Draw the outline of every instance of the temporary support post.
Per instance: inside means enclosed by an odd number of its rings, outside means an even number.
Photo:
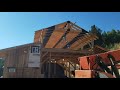
[[[56,61],[53,63],[55,63],[54,66],[54,76],[56,76]]]
[[[48,62],[49,63],[48,66],[49,66],[48,69],[48,78],[50,78],[50,58]]]
[[[69,79],[70,77],[70,61],[69,63]]]
[[[66,70],[66,76],[68,76],[67,73],[67,62],[65,62],[65,68],[66,66],[65,72]]]
[[[74,70],[76,70],[76,63],[74,63]]]
[[[49,69],[48,76],[50,79],[51,75],[51,51],[50,53],[50,57],[49,62],[49,66],[48,71]]]

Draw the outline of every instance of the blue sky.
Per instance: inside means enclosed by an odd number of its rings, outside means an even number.
[[[34,32],[43,28],[46,28],[50,26],[64,22],[70,20],[68,21],[76,22],[76,24],[88,31],[89,29],[90,31],[90,27],[95,24],[98,27],[104,31],[108,31],[112,29],[120,30],[120,12],[0,12],[0,49],[11,47],[24,44],[33,42],[34,38]]]

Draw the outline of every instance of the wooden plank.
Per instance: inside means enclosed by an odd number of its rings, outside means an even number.
[[[74,47],[74,50],[78,50],[80,48],[84,46],[90,42],[92,41],[90,41],[91,37],[88,37],[83,39],[84,41],[83,43],[82,40],[79,42],[80,43],[75,46],[77,47]]]
[[[80,40],[79,39],[77,43],[73,43],[75,44],[71,47],[74,48],[74,50],[76,50],[85,45],[88,44],[88,43],[93,41],[96,40],[96,37],[88,35],[86,36],[84,36],[84,38]]]
[[[43,58],[49,53],[47,52],[45,53],[40,57]]]
[[[68,44],[69,46],[69,47],[73,44],[83,36],[83,32],[81,32],[69,42],[62,48],[68,48]]]
[[[92,53],[90,51],[86,50],[80,50],[82,51],[76,50],[70,50],[66,49],[54,48],[50,49],[52,48],[42,48],[41,52],[42,51],[43,52],[47,51],[48,52],[54,52],[58,53],[56,52],[63,53],[65,52],[68,53],[66,52],[71,53],[82,53],[80,54],[84,53],[82,54],[87,53]]]
[[[76,27],[76,30],[80,30],[82,33],[83,29],[81,27],[71,22],[70,23],[75,26],[73,27]],[[87,31],[86,30],[86,32],[87,32]]]
[[[75,50],[78,50],[79,48],[84,46],[93,41],[97,39],[93,37],[89,37],[85,39],[85,42],[81,43],[77,46],[73,49]]]
[[[33,45],[36,44],[42,44],[39,42],[33,42],[35,43],[30,43],[22,45],[12,47],[4,49],[1,49],[0,52],[7,52],[11,50],[13,50],[17,48],[20,48]]]
[[[9,63],[8,67],[15,67],[14,62],[14,50],[11,50],[9,53]]]
[[[29,72],[27,68],[24,68],[23,77],[24,78],[29,78],[28,75],[29,77]]]
[[[35,68],[35,71],[34,78],[40,78],[41,74],[40,72],[40,68]]]
[[[15,59],[14,57],[15,67],[18,67],[19,62],[18,64],[19,58],[19,48],[16,48],[15,51],[14,55]]]
[[[25,55],[24,51],[26,48],[26,47],[22,49],[22,58],[21,63],[21,67],[24,67],[24,63],[26,55]]]
[[[17,65],[18,63],[17,67],[21,67],[22,55],[22,50],[20,49],[18,49],[19,53],[18,54],[18,62]]]
[[[3,78],[8,78],[8,71],[7,67],[4,67],[3,74]],[[4,66],[6,66],[7,62],[6,64],[7,61],[6,60]]]
[[[62,57],[60,58],[69,57],[80,57],[80,54],[74,55],[76,54],[72,55],[68,55],[70,54],[66,55],[52,55],[50,56],[54,58],[55,57]],[[47,57],[47,56],[46,55],[46,57]]]
[[[70,31],[66,36],[55,48],[62,48],[75,37],[80,33],[76,32],[78,33],[73,33],[76,31]]]
[[[4,52],[0,52],[0,58],[2,58],[6,57],[6,53]]]
[[[43,29],[45,30],[40,30],[35,32],[34,38],[34,42],[39,42],[39,39],[41,42],[40,37],[41,35],[42,38],[43,39],[47,30],[48,29]],[[41,34],[42,32],[42,37]]]
[[[17,73],[16,77],[19,78],[23,78],[23,68],[16,68],[16,75]]]
[[[25,49],[26,53],[25,54],[24,67],[28,67],[29,57],[29,53],[30,47],[26,47],[26,51]]]
[[[63,39],[63,38],[67,37],[66,36],[70,31],[71,25],[70,27],[70,22],[68,22],[67,25],[67,29],[65,30],[64,28],[64,33],[61,38],[60,37],[58,42],[56,42],[56,44],[52,47],[55,48]]]
[[[98,48],[99,48],[104,51],[109,51],[105,48],[101,47],[97,45],[94,46]]]
[[[86,34],[86,35],[83,36],[78,40],[71,45],[70,48],[74,48],[80,44],[85,42],[87,40],[85,40],[87,36],[90,36]],[[89,39],[88,37],[87,39]],[[84,40],[84,41],[83,42],[83,40]]]
[[[55,29],[63,29],[67,23],[68,22],[63,22],[65,23],[61,23],[54,26],[56,26]]]
[[[50,26],[52,27],[47,28],[47,30],[43,39],[43,46],[45,47],[51,36],[55,29],[55,26]]]
[[[28,61],[29,57],[28,59],[29,51],[30,47],[25,47],[23,50],[23,54],[24,52],[23,56],[22,67],[27,67],[28,63]]]
[[[54,31],[51,36],[45,47],[46,48],[52,48],[56,43],[57,42],[58,42],[60,38],[61,38],[64,33],[64,30],[60,30],[63,32]]]
[[[24,68],[23,78],[34,78],[34,73],[35,75],[34,71],[36,71],[32,68]]]
[[[9,54],[10,56],[9,52],[11,51],[8,51],[7,54],[6,63],[6,67],[10,66],[9,65],[9,61],[10,63],[9,58]]]
[[[29,77],[27,78],[32,77],[37,77],[35,75],[36,71],[37,70],[33,68],[27,69],[26,70],[26,66],[28,63],[27,59],[28,60],[28,51],[27,52],[27,53],[24,53],[25,50],[30,50],[28,49],[30,49],[30,45],[25,45],[27,46],[22,47],[24,46],[20,47],[18,47],[13,49],[9,49],[7,52],[6,63],[5,67],[6,69],[4,71],[4,77],[10,77],[10,78],[14,77],[12,78],[16,77]],[[16,72],[14,73],[10,73],[8,72],[8,68],[6,67],[15,67],[16,68]],[[24,75],[25,73],[25,76]]]

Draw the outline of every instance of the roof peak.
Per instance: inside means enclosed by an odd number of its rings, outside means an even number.
[[[67,23],[70,23],[72,21],[67,21]]]

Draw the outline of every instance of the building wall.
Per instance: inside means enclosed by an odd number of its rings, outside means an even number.
[[[31,45],[19,46],[13,49],[6,50],[6,54],[7,53],[5,62],[4,66],[3,77],[6,78],[40,78],[40,74],[41,70],[40,69],[40,65],[39,67],[37,66],[33,65],[34,67],[30,67],[29,64],[30,63],[31,63],[33,62],[28,61],[30,60],[29,58],[31,57],[29,57],[31,50],[31,46],[39,45],[37,44],[29,44]],[[32,59],[34,59],[33,64],[34,62],[35,59],[33,57]]]

